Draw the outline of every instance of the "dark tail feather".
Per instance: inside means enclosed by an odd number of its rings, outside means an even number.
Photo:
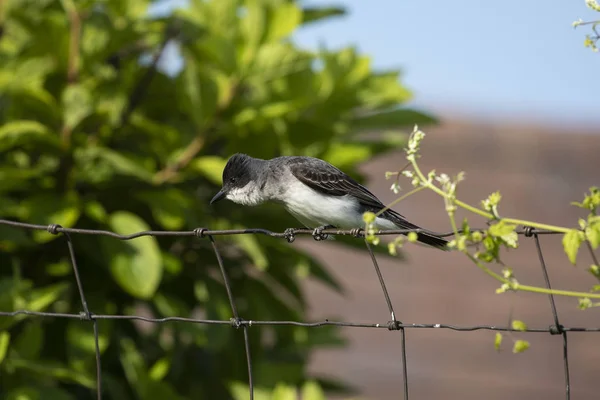
[[[449,250],[447,247],[448,242],[444,239],[431,233],[425,232],[417,232],[417,240],[422,243],[444,250]],[[393,210],[387,210],[384,214],[385,218],[386,217],[397,225],[401,229],[423,229],[409,222],[398,213]]]

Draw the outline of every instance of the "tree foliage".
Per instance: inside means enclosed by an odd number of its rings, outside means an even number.
[[[225,203],[209,208],[208,201],[217,189],[226,157],[237,151],[260,157],[299,154],[323,157],[360,179],[356,164],[398,145],[398,134],[365,139],[363,132],[392,130],[433,121],[426,115],[398,106],[410,99],[410,92],[399,83],[399,71],[373,71],[368,57],[351,48],[313,51],[301,48],[289,37],[298,27],[344,13],[338,8],[303,8],[295,2],[280,0],[192,0],[188,6],[166,16],[154,17],[148,15],[149,0],[4,0],[0,5],[0,218],[36,223],[109,230],[125,234],[146,229],[187,230],[202,227],[226,229],[244,226],[280,229],[298,224],[276,207],[244,208]],[[229,320],[231,313],[213,253],[205,240],[169,237],[145,237],[126,242],[99,236],[72,237],[89,308],[97,314],[131,314],[143,311],[155,317],[202,315],[210,319]],[[127,321],[99,321],[105,398],[128,399],[233,398],[248,377],[240,334],[227,326],[183,324],[140,325]],[[21,318],[0,318],[0,390],[7,399],[85,399],[94,397],[95,367],[92,325],[74,319]],[[339,292],[340,286],[317,260],[285,242],[265,237],[237,236],[219,240],[241,316],[257,320],[302,320],[307,304],[299,280],[308,276]],[[81,306],[64,238],[44,232],[28,232],[0,225],[0,309],[79,313]],[[313,349],[340,345],[344,342],[334,328],[281,327],[251,327],[251,347],[256,383],[267,391],[306,384],[308,377],[305,365]],[[166,45],[177,47],[183,60],[183,70],[170,75],[163,68],[162,53]],[[304,386],[307,393],[320,393],[312,383]]]

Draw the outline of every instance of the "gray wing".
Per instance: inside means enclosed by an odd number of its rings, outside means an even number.
[[[328,163],[319,159],[294,157],[290,161],[289,167],[291,172],[297,179],[318,192],[334,196],[343,196],[348,194],[358,199],[359,203],[366,208],[373,209],[377,211],[384,207],[380,200],[366,188],[342,171]]]
[[[289,158],[289,167],[292,174],[298,179],[305,184],[318,192],[334,196],[342,196],[348,194],[357,198],[364,211],[378,212],[385,207],[378,198],[367,189],[349,176],[337,168],[326,162],[316,158],[294,157]],[[422,229],[418,226],[413,224],[406,220],[404,216],[392,209],[388,209],[381,215],[393,222],[401,229]],[[435,247],[445,249],[447,242],[434,234],[426,232],[419,232],[417,240]]]

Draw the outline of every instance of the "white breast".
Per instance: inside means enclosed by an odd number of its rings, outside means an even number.
[[[355,199],[349,196],[341,196],[337,197],[324,195],[314,190],[297,180],[293,180],[283,195],[280,199],[290,213],[307,227],[312,228],[329,225],[335,226],[341,229],[349,229],[363,226],[362,216],[359,212],[359,204]]]

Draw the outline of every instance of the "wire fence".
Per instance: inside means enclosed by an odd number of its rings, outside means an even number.
[[[55,235],[62,234],[65,238],[82,307],[82,311],[78,314],[30,311],[30,310],[0,311],[0,317],[15,317],[19,315],[77,319],[91,323],[93,327],[95,346],[96,372],[96,395],[98,400],[102,400],[102,368],[100,352],[98,320],[137,320],[155,323],[163,323],[173,321],[202,324],[228,325],[243,332],[248,373],[249,399],[254,400],[254,384],[249,339],[249,328],[254,325],[269,325],[273,326],[288,325],[307,327],[335,326],[344,327],[386,329],[400,334],[401,358],[401,372],[403,380],[403,392],[405,400],[409,399],[409,387],[405,329],[447,329],[457,331],[468,331],[485,330],[501,332],[517,332],[512,327],[488,325],[460,326],[438,323],[429,324],[400,322],[397,318],[374,252],[369,243],[365,240],[365,245],[380,283],[390,316],[390,321],[379,323],[362,323],[325,320],[316,322],[245,320],[239,315],[221,254],[216,244],[215,236],[250,234],[260,234],[284,239],[291,243],[297,235],[314,235],[314,231],[309,229],[288,229],[281,233],[262,229],[211,230],[204,228],[198,228],[191,231],[144,231],[126,235],[104,230],[97,230],[66,228],[56,224],[46,225],[37,225],[0,219],[0,224],[30,230],[44,230]],[[181,317],[152,318],[133,315],[105,315],[93,313],[88,307],[85,292],[81,281],[71,234],[108,236],[121,240],[130,240],[145,236],[165,236],[196,237],[206,239],[210,241],[222,275],[233,317],[228,320],[212,320]],[[562,336],[565,389],[565,398],[569,400],[571,391],[567,334],[573,332],[600,332],[600,327],[565,327],[560,323],[553,295],[548,295],[554,323],[546,328],[530,328],[518,332],[535,333],[545,333]],[[541,235],[556,234],[557,232],[535,229],[527,227],[516,232],[533,240],[536,246],[539,261],[547,288],[552,289],[539,237]],[[359,238],[364,238],[363,230],[359,229],[346,230],[326,229],[314,238],[318,240],[324,235],[350,235]],[[376,235],[394,235],[425,231],[420,229],[380,231]],[[434,233],[442,238],[452,236],[454,232]],[[598,263],[592,248],[588,246],[594,262]]]

